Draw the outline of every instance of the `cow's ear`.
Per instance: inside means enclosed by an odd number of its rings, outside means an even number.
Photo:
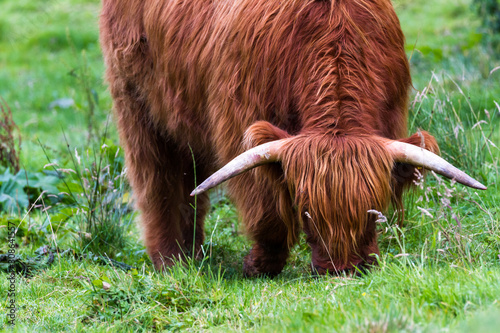
[[[419,131],[408,138],[398,139],[398,141],[411,144],[428,150],[435,154],[439,154],[439,147],[435,138],[428,132],[423,130],[419,130]]]
[[[277,127],[266,121],[257,121],[248,128],[245,133],[243,141],[243,145],[246,150],[254,147],[268,142],[283,139],[291,137],[287,132]]]
[[[280,128],[275,126],[269,122],[260,120],[254,123],[245,131],[245,135],[243,139],[243,145],[245,149],[249,149],[262,144],[272,141],[289,138],[291,135],[286,132]]]

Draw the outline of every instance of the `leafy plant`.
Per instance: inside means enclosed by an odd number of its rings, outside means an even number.
[[[39,172],[32,172],[21,170],[14,174],[9,169],[5,169],[2,175],[0,173],[0,211],[12,212],[13,211],[24,211],[29,207],[30,203],[34,203],[38,197],[44,194],[47,204],[56,202],[60,200],[58,185],[61,181],[60,177],[49,171]]]

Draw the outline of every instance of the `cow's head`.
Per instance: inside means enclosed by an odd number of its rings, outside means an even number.
[[[192,196],[201,193],[231,178],[258,166],[270,163],[281,163],[284,178],[304,225],[314,228],[312,234],[320,235],[331,254],[345,262],[349,260],[346,256],[356,249],[356,242],[362,239],[370,219],[369,210],[385,211],[391,200],[394,164],[398,162],[430,170],[470,187],[482,189],[486,187],[429,150],[407,143],[357,131],[350,131],[334,128],[329,129],[305,131],[293,136],[265,121],[259,121],[248,128],[243,142],[245,151],[216,172],[193,191]]]

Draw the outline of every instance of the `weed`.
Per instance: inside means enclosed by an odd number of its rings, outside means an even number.
[[[21,137],[17,127],[12,117],[12,113],[6,102],[2,99],[0,99],[0,167],[4,167],[16,173],[20,170],[19,157],[21,142]]]
[[[127,247],[127,240],[126,236],[134,217],[130,207],[130,189],[125,177],[124,161],[119,147],[103,139],[101,146],[95,149],[86,149],[80,157],[77,148],[74,152],[68,151],[73,162],[74,173],[71,174],[72,178],[66,182],[66,188],[74,200],[74,205],[77,209],[73,217],[79,225],[80,235],[78,239],[78,245],[81,251],[85,252],[89,251],[98,254],[104,254],[113,258]]]

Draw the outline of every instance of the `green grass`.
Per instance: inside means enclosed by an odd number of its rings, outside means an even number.
[[[321,331],[325,330],[356,331],[434,330],[440,327],[462,328],[478,311],[488,313],[490,321],[499,324],[498,296],[500,288],[497,282],[500,277],[499,272],[482,267],[466,270],[459,268],[436,268],[410,264],[404,259],[383,265],[380,270],[361,279],[335,279],[329,278],[313,279],[303,275],[292,280],[290,275],[273,280],[254,280],[248,282],[239,278],[223,278],[215,272],[201,274],[195,269],[175,269],[167,274],[140,274],[133,276],[113,271],[95,268],[91,271],[81,263],[67,261],[26,283],[19,283],[19,298],[23,299],[23,310],[19,318],[18,330],[36,326],[40,330],[54,331],[92,327],[92,331],[106,330],[110,331],[159,328],[212,328],[216,330],[253,329],[269,331],[282,331],[284,327],[292,331]],[[96,291],[86,279],[96,279],[107,274],[111,285],[110,292]],[[100,311],[104,302],[112,303],[113,298],[123,301],[121,305],[108,306],[107,311]],[[474,331],[487,327],[483,321]],[[392,283],[386,283],[389,276]]]
[[[163,330],[260,331],[433,332],[437,331],[496,332],[500,324],[500,188],[499,182],[500,112],[500,70],[489,73],[500,64],[499,57],[487,52],[478,33],[479,21],[470,9],[468,1],[439,0],[434,2],[399,0],[394,2],[406,37],[415,90],[412,96],[409,122],[412,132],[422,129],[430,131],[438,140],[444,157],[488,185],[488,191],[475,191],[431,175],[405,199],[406,214],[403,228],[397,227],[392,211],[387,212],[388,221],[379,225],[380,267],[359,278],[312,277],[310,273],[310,253],[303,236],[293,251],[284,272],[274,279],[244,279],[242,273],[242,260],[252,246],[239,226],[235,209],[219,191],[212,194],[213,206],[207,218],[203,260],[177,266],[164,273],[155,272],[144,250],[138,226],[127,223],[138,216],[128,208],[130,192],[122,178],[123,154],[119,147],[115,128],[111,124],[105,141],[88,140],[89,108],[96,108],[91,123],[96,132],[104,133],[111,106],[111,99],[102,80],[104,68],[98,42],[97,22],[100,5],[98,0],[56,0],[40,2],[29,0],[3,0],[0,13],[0,94],[10,106],[23,138],[21,161],[30,179],[64,176],[57,184],[58,197],[41,195],[41,191],[56,185],[46,182],[26,195],[41,206],[25,214],[21,208],[9,214],[0,212],[0,237],[7,239],[6,226],[9,221],[20,225],[16,253],[33,269],[28,277],[16,277],[17,320],[14,331],[159,331]],[[55,254],[52,265],[44,265],[49,257],[36,252],[41,246],[58,247],[66,252]],[[128,271],[102,264],[106,255],[138,269]],[[6,272],[0,271],[0,295],[6,295],[9,286]],[[0,254],[7,253],[7,243],[0,243]],[[6,318],[2,311],[0,326],[6,328]],[[58,166],[43,168],[50,162]],[[4,296],[2,306],[8,305]]]
[[[99,104],[102,108],[99,113],[99,121],[103,121],[110,112],[111,101],[102,79],[104,67],[98,41],[98,16],[100,5],[98,1],[56,0],[40,2],[39,1],[3,1],[0,13],[0,31],[3,31],[0,40],[0,94],[9,104],[14,114],[14,118],[24,135],[23,153],[23,163],[28,169],[39,168],[41,164],[46,162],[37,139],[53,148],[59,149],[64,146],[63,130],[70,138],[70,142],[78,142],[86,136],[86,127],[81,125],[86,123],[88,104],[80,78],[86,63],[89,73],[87,79],[99,98]],[[65,108],[58,107],[50,108],[51,103],[63,98],[72,99],[75,104]]]

